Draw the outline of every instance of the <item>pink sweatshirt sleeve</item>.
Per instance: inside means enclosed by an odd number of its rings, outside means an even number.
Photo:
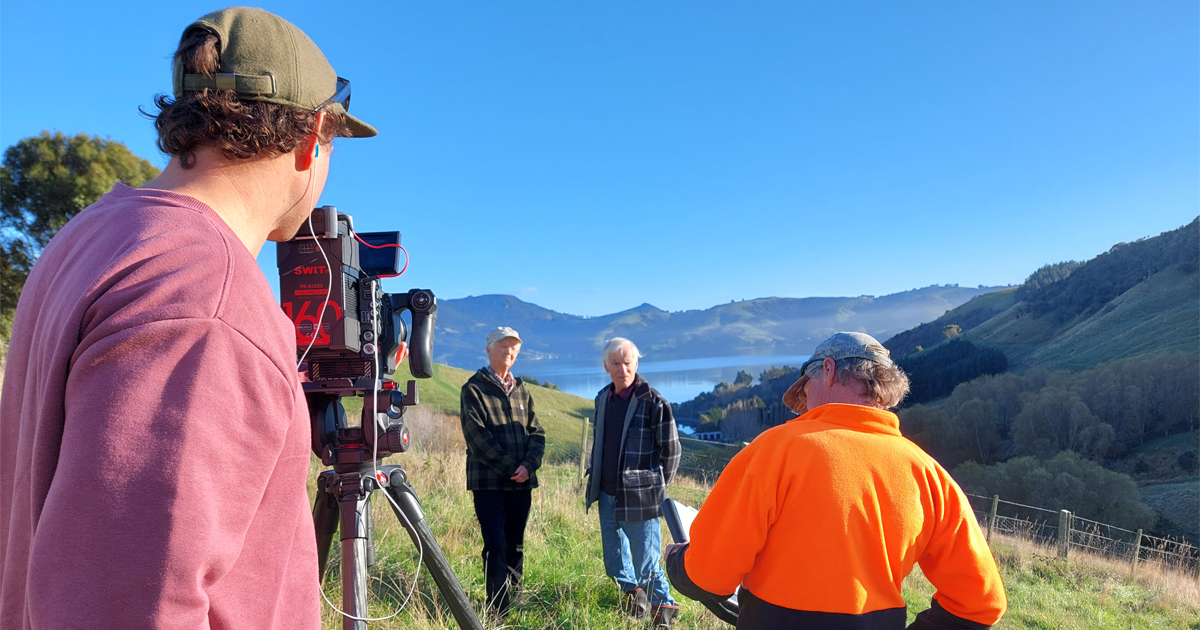
[[[173,628],[208,628],[210,590],[255,587],[221,583],[239,557],[252,520],[264,518],[259,506],[280,459],[297,400],[294,382],[241,334],[218,319],[174,319],[138,325],[81,345],[74,356],[66,391],[66,415],[60,457],[33,543],[28,593],[30,616],[40,627]],[[295,523],[280,523],[282,544],[291,544]]]

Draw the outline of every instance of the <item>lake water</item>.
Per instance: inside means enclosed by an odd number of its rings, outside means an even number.
[[[754,376],[756,385],[761,372],[770,367],[788,365],[798,368],[808,358],[807,354],[783,356],[736,356],[658,361],[643,359],[639,362],[639,373],[669,401],[678,403],[693,399],[702,392],[710,392],[721,381],[733,383],[739,369]],[[513,368],[513,372],[553,383],[566,392],[588,398],[594,398],[599,389],[612,381],[598,361],[588,362],[561,360],[518,360]]]

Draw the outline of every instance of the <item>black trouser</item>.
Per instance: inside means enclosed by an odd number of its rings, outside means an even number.
[[[473,490],[475,511],[480,524],[484,543],[482,554],[484,564],[488,604],[503,616],[507,614],[510,601],[508,588],[518,586],[523,573],[523,545],[524,533],[531,505],[531,490]]]

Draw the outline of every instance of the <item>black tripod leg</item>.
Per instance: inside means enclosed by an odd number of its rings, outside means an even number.
[[[388,466],[383,468],[390,482],[384,489],[394,501],[392,509],[413,540],[422,550],[423,562],[433,578],[435,583],[462,630],[483,630],[482,625],[426,521],[415,491],[407,481],[404,471],[398,466]]]
[[[333,536],[337,529],[338,523],[338,503],[326,488],[329,480],[326,474],[322,474],[317,483],[317,494],[314,503],[313,514],[318,554],[319,579],[323,580],[328,560],[328,556]]]
[[[357,475],[341,475],[342,492],[338,505],[342,513],[342,612],[342,630],[366,630],[367,623],[354,617],[365,618],[367,614],[367,521],[366,512],[371,503],[367,501],[369,492],[362,485],[362,477]]]

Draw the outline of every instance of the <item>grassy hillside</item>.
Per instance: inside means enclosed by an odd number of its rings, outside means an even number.
[[[996,553],[1009,594],[1010,612],[996,628],[1120,629],[1137,628],[1199,628],[1200,602],[1194,577],[1178,578],[1144,569],[1133,582],[1120,567],[1078,559],[1068,563],[1043,557],[1045,552],[1019,541],[997,541]],[[603,574],[597,517],[584,511],[574,467],[549,465],[539,472],[541,486],[536,492],[527,532],[524,595],[504,627],[545,629],[606,628],[634,629],[646,627],[626,620],[618,610],[618,591]],[[484,595],[478,528],[465,484],[462,442],[455,419],[422,411],[411,414],[414,434],[427,436],[410,452],[390,460],[405,466],[422,499],[431,527],[472,602],[480,608]],[[385,616],[396,610],[412,583],[417,553],[383,500],[375,498],[374,533],[378,554],[372,573],[372,615]],[[421,573],[413,599],[396,618],[372,623],[371,628],[432,629],[454,626],[427,573]],[[683,599],[679,628],[706,630],[730,629],[696,603]],[[933,587],[917,571],[905,581],[903,594],[909,606],[909,620],[928,605]],[[708,488],[685,479],[669,488],[672,498],[701,506]],[[334,562],[325,576],[326,596],[340,602],[340,579]],[[341,627],[337,613],[324,606],[323,626],[331,630]],[[332,558],[339,553],[336,540]]]
[[[1011,308],[964,333],[970,340],[1002,349],[1016,368],[1039,366],[1051,369],[1082,369],[1107,361],[1150,353],[1177,350],[1197,352],[1200,345],[1200,222],[1195,222],[1150,239],[1116,246],[1084,264],[1064,278],[1035,290]]]
[[[1032,367],[1079,370],[1107,361],[1151,353],[1200,350],[1200,219],[1175,230],[1129,244],[1118,244],[1052,282],[1039,275],[1043,270],[1030,276],[1025,285],[979,296],[933,321],[898,334],[884,343],[899,359],[945,342],[944,327],[957,325],[964,337],[977,344],[1002,349],[1012,369],[1019,371]]]
[[[1194,466],[1188,464],[1188,453],[1194,462],[1200,449],[1200,431],[1193,431],[1188,433],[1161,438],[1141,445],[1126,456],[1108,466],[1113,470],[1129,475],[1138,483],[1142,501],[1160,513],[1160,520],[1155,529],[1163,534],[1171,536],[1184,536],[1192,540],[1200,540],[1200,479]]]
[[[947,326],[958,326],[961,332],[965,332],[1008,310],[1018,302],[1017,297],[1018,287],[1012,287],[974,297],[966,303],[947,312],[934,320],[898,334],[883,342],[895,359],[900,359],[937,345],[947,340],[944,330]]]
[[[1200,274],[1172,267],[1155,274],[1109,302],[1099,311],[1082,317],[1049,341],[1029,348],[1022,344],[1019,334],[1010,345],[1003,331],[983,325],[970,336],[1000,347],[1017,363],[1030,366],[1041,366],[1050,369],[1084,369],[1108,360],[1176,350],[1194,352],[1200,347],[1200,297],[1197,290],[1200,285]]]

